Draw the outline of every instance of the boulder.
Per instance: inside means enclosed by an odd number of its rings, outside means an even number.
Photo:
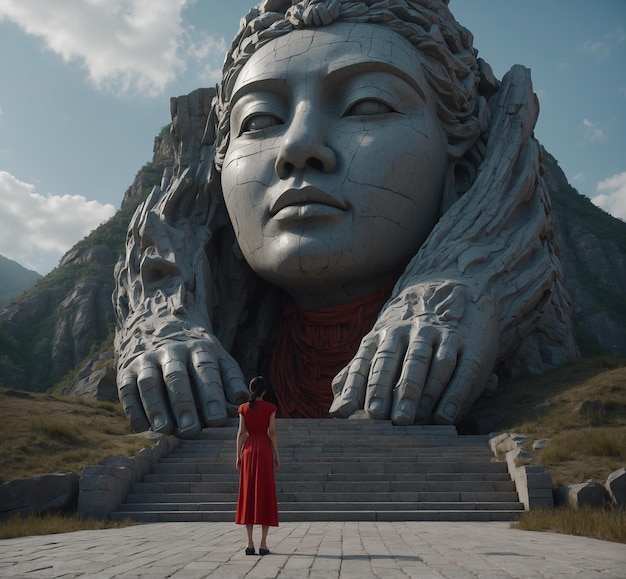
[[[532,446],[533,450],[539,450],[544,448],[548,444],[550,439],[548,438],[542,438],[544,439],[539,439],[534,441]]]
[[[605,484],[605,487],[613,504],[622,507],[626,507],[626,468],[623,467],[610,474]]]
[[[507,433],[509,432],[495,435],[490,438],[490,446],[494,454],[504,453],[521,448],[528,438],[526,435],[515,433]]]
[[[557,489],[555,498],[557,504],[577,508],[584,506],[589,506],[597,508],[601,508],[605,506],[608,501],[608,495],[607,491],[603,485],[597,481],[593,480],[589,480],[584,483],[562,485]]]
[[[0,486],[0,518],[5,519],[17,514],[24,516],[31,514],[40,514],[56,512],[64,512],[74,509],[78,498],[79,486],[79,475],[72,473],[56,473],[29,478],[19,479],[7,482]]]

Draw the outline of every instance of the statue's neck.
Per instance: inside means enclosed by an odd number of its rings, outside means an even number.
[[[354,356],[364,335],[371,329],[383,305],[390,295],[393,285],[341,305],[319,308],[301,308],[290,302],[285,302],[277,340],[272,353],[269,373],[282,417],[307,418],[328,417],[328,410],[333,399],[331,384],[334,377]]]

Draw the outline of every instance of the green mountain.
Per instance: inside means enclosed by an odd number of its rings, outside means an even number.
[[[27,291],[0,309],[0,386],[33,391],[45,391],[78,368],[90,354],[112,348],[115,319],[111,297],[114,287],[113,269],[118,258],[123,255],[127,228],[136,207],[160,181],[164,170],[172,165],[174,156],[168,125],[155,139],[153,159],[139,170],[130,188],[126,191],[121,209],[109,220],[101,225],[64,255],[58,267],[41,279]]]
[[[42,276],[36,272],[25,268],[16,262],[12,260],[0,255],[0,307],[5,305],[35,284]]]

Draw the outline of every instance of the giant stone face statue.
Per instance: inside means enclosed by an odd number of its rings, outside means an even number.
[[[497,386],[498,378],[544,371],[577,356],[569,308],[549,217],[550,207],[540,170],[539,147],[532,135],[538,109],[528,70],[516,65],[499,83],[473,47],[471,34],[454,20],[444,0],[266,0],[246,16],[227,56],[218,91],[199,91],[196,101],[174,100],[172,133],[179,146],[175,171],[137,210],[129,230],[125,260],[118,264],[116,296],[119,397],[135,430],[152,430],[194,437],[202,427],[219,426],[247,396],[246,382],[257,373],[269,377],[281,417],[359,417],[391,421],[395,424],[458,423],[482,393]]]

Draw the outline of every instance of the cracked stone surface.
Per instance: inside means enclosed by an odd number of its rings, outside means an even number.
[[[177,156],[175,169],[137,211],[130,225],[125,257],[115,268],[119,397],[134,428],[194,437],[203,427],[221,426],[247,396],[246,381],[265,370],[281,324],[281,299],[307,309],[343,306],[388,286],[393,287],[371,330],[354,337],[355,345],[340,361],[346,365],[331,382],[318,385],[334,395],[329,414],[344,418],[358,414],[395,423],[458,423],[482,394],[497,387],[499,378],[543,372],[577,356],[570,307],[550,220],[550,204],[540,170],[540,147],[532,135],[539,108],[527,68],[515,65],[499,82],[473,49],[471,36],[452,17],[445,2],[401,2],[406,10],[389,12],[384,1],[367,7],[355,0],[312,2],[264,2],[246,17],[229,53],[217,93],[206,88],[171,101]]]

